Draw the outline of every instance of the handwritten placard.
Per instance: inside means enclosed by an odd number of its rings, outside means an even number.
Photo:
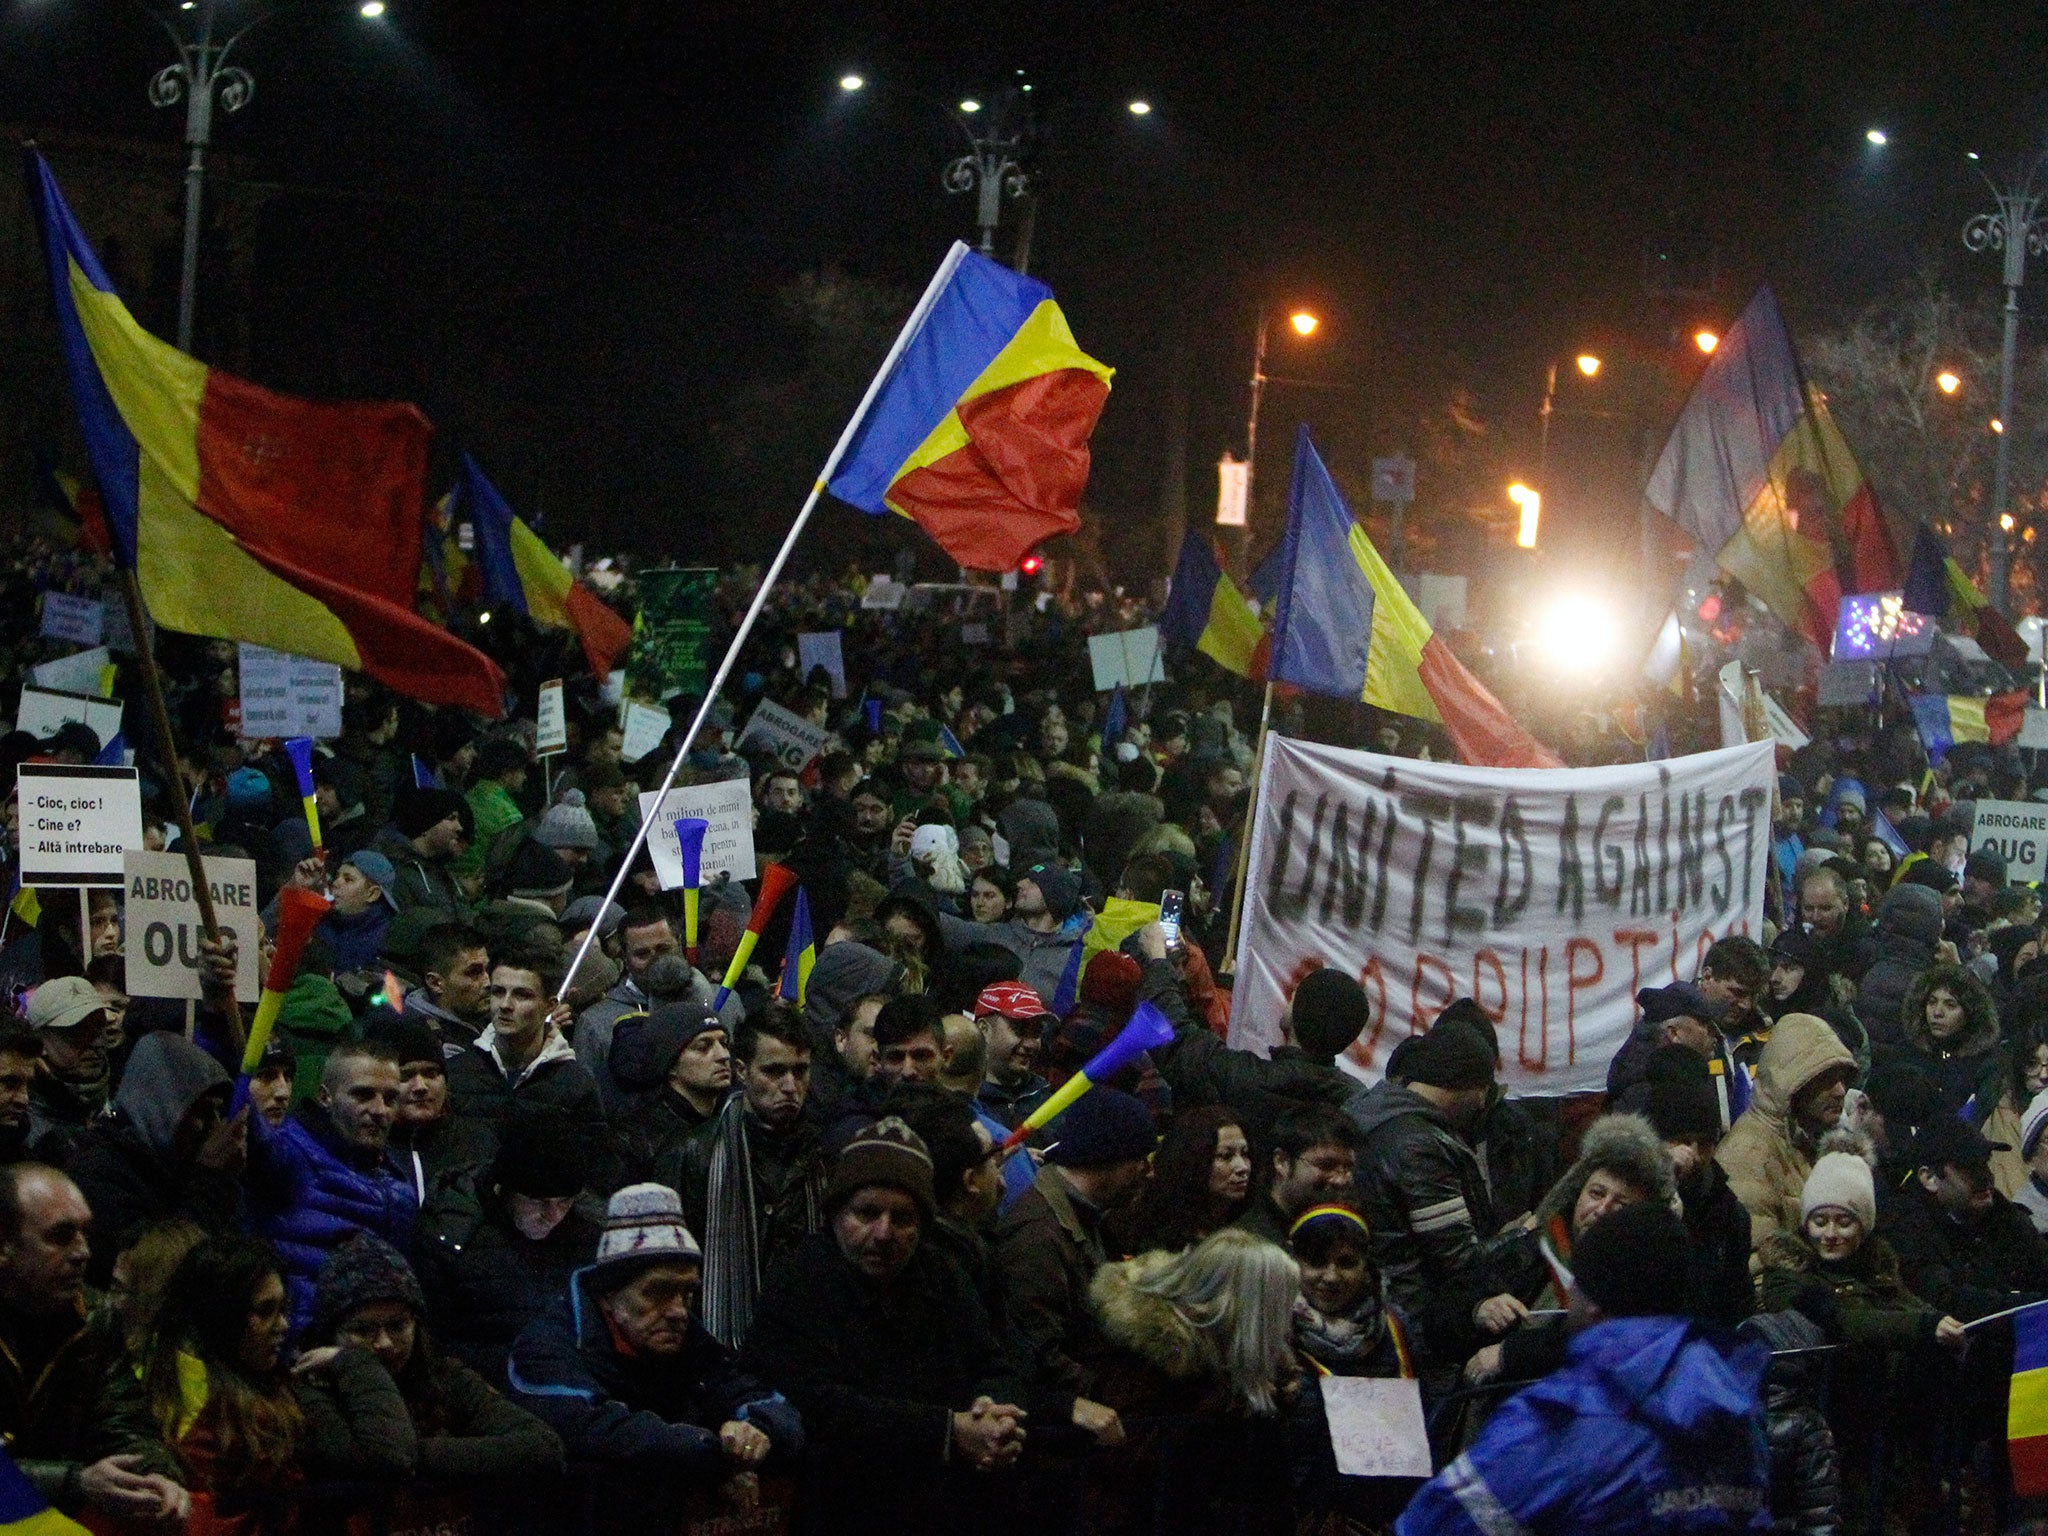
[[[1319,1378],[1338,1472],[1348,1476],[1430,1478],[1434,1473],[1418,1381],[1411,1379],[1332,1376]]]

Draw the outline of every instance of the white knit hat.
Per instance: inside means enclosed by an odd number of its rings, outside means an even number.
[[[2048,1090],[2044,1090],[2030,1101],[2022,1115],[2018,1143],[2020,1154],[2024,1160],[2031,1161],[2043,1129],[2048,1126]]]
[[[1866,1234],[1876,1225],[1876,1199],[1872,1171],[1863,1158],[1847,1152],[1829,1152],[1817,1160],[1802,1189],[1800,1209],[1802,1223],[1816,1210],[1829,1207],[1847,1211],[1859,1220]]]
[[[701,1261],[701,1247],[685,1225],[677,1192],[667,1186],[649,1182],[624,1187],[609,1197],[604,1227],[598,1245],[594,1267],[598,1275],[620,1265],[635,1265],[666,1259]]]

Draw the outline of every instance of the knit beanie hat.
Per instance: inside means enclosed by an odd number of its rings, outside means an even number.
[[[1333,1057],[1341,1053],[1361,1034],[1370,1022],[1370,1005],[1365,991],[1357,980],[1343,972],[1326,966],[1307,975],[1295,990],[1290,1013],[1292,1038],[1297,1046],[1312,1055]]]
[[[394,821],[401,833],[410,838],[416,838],[450,816],[465,817],[465,827],[471,824],[466,817],[467,803],[461,795],[449,790],[405,784],[401,784],[395,797]]]
[[[516,1104],[499,1129],[499,1146],[489,1172],[489,1182],[504,1192],[536,1199],[564,1199],[580,1194],[586,1181],[587,1163],[584,1149],[573,1128],[560,1110],[537,1104]]]
[[[1610,1317],[1678,1314],[1683,1308],[1690,1247],[1683,1221],[1665,1205],[1646,1200],[1599,1219],[1574,1242],[1571,1264],[1578,1290]]]
[[[1804,787],[1796,777],[1790,774],[1782,774],[1778,776],[1777,787],[1778,796],[1781,801],[1796,799],[1804,801],[1806,793]]]
[[[703,1250],[684,1222],[679,1195],[667,1186],[651,1182],[626,1186],[611,1195],[591,1274],[599,1294],[606,1294],[630,1282],[640,1271],[660,1261],[700,1264]]]
[[[600,841],[593,817],[585,807],[583,792],[572,788],[564,792],[561,802],[549,808],[540,819],[533,834],[535,840],[553,849],[572,848],[595,851]]]
[[[1647,1098],[1643,1112],[1662,1141],[1718,1139],[1722,1131],[1719,1105],[1706,1060],[1688,1047],[1673,1042],[1656,1048],[1646,1063]]]
[[[1157,1140],[1150,1112],[1138,1096],[1100,1085],[1088,1091],[1052,1123],[1048,1134],[1055,1139],[1045,1154],[1046,1161],[1065,1167],[1088,1169],[1141,1160],[1151,1155]]]
[[[608,1065],[618,1085],[633,1093],[660,1088],[689,1044],[705,1032],[727,1028],[722,1019],[703,1004],[686,1000],[662,1004],[640,1026],[623,1037],[615,1032]]]
[[[826,1192],[827,1210],[833,1211],[863,1188],[879,1185],[894,1188],[909,1195],[928,1219],[936,1208],[932,1161],[925,1143],[900,1117],[890,1116],[859,1132],[842,1150],[832,1168]]]
[[[1406,1081],[1455,1091],[1484,1088],[1493,1084],[1496,1056],[1477,1027],[1459,1018],[1440,1019],[1429,1031],[1410,1040],[1401,1068]]]
[[[1043,896],[1049,914],[1057,921],[1063,922],[1078,909],[1080,902],[1080,882],[1075,874],[1056,861],[1040,861],[1019,872],[1018,879],[1032,879]]]
[[[566,862],[552,848],[532,839],[522,843],[507,865],[506,879],[512,895],[528,898],[543,899],[566,893],[573,880],[573,874]]]
[[[1981,879],[1998,888],[2002,888],[2007,884],[2008,872],[2007,863],[2003,855],[1994,848],[1980,848],[1969,855],[1965,865],[1965,877]]]
[[[1842,779],[1837,781],[1834,787],[1834,798],[1838,808],[1853,805],[1858,811],[1867,811],[1867,798],[1865,789],[1859,781],[1848,779]]]
[[[2030,1101],[2021,1119],[2018,1150],[2022,1158],[2030,1162],[2038,1144],[2044,1126],[2048,1126],[2048,1089]]]
[[[587,895],[570,902],[561,915],[561,925],[567,933],[579,932],[594,926],[600,939],[608,939],[615,933],[626,915],[625,908],[616,902],[607,903],[600,895]]]
[[[1103,950],[1091,957],[1083,970],[1078,989],[1078,999],[1119,1020],[1126,1018],[1136,1007],[1142,971],[1137,961],[1115,950]]]
[[[437,1031],[421,1019],[407,1016],[387,1008],[377,1008],[364,1015],[361,1022],[362,1036],[366,1042],[390,1045],[401,1065],[419,1061],[445,1062],[445,1054]]]
[[[1857,1218],[1867,1235],[1876,1225],[1876,1200],[1873,1176],[1869,1165],[1863,1158],[1852,1153],[1838,1151],[1825,1153],[1815,1163],[1802,1188],[1800,1206],[1802,1224],[1816,1209],[1831,1207],[1846,1210]]]
[[[314,1298],[313,1337],[332,1340],[336,1329],[361,1307],[381,1302],[400,1301],[422,1322],[426,1314],[426,1301],[418,1279],[402,1254],[381,1237],[359,1230],[331,1252],[318,1274]]]
[[[228,775],[226,782],[226,800],[230,812],[251,815],[259,814],[268,806],[272,787],[268,776],[258,769],[243,767],[235,770]]]

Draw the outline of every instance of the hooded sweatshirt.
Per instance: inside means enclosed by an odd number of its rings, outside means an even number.
[[[1943,936],[1942,896],[1930,888],[1916,884],[1897,885],[1883,898],[1872,930],[1881,956],[1860,978],[1855,1010],[1874,1045],[1896,1045],[1905,1040],[1904,999],[1915,977],[1935,962],[1935,946]]]
[[[1813,1147],[1792,1121],[1791,1104],[1802,1090],[1829,1071],[1855,1072],[1855,1060],[1828,1022],[1808,1014],[1787,1014],[1779,1019],[1758,1063],[1752,1107],[1733,1126],[1715,1154],[1732,1189],[1751,1214],[1752,1247],[1780,1230],[1795,1231],[1800,1227],[1800,1194],[1813,1162]]]

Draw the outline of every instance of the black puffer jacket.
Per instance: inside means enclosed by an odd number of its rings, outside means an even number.
[[[1894,1045],[1904,1043],[1903,1003],[1915,977],[1935,962],[1935,947],[1943,935],[1941,895],[1926,886],[1901,884],[1889,892],[1880,904],[1873,930],[1881,955],[1859,979],[1855,1010],[1874,1045]]]
[[[1765,1382],[1766,1433],[1770,1449],[1772,1536],[1836,1536],[1840,1529],[1840,1463],[1833,1435],[1820,1407],[1827,1356],[1782,1355],[1778,1352],[1821,1348],[1828,1338],[1819,1325],[1798,1310],[1763,1313],[1746,1320],[1740,1331],[1770,1348],[1775,1354]]]

